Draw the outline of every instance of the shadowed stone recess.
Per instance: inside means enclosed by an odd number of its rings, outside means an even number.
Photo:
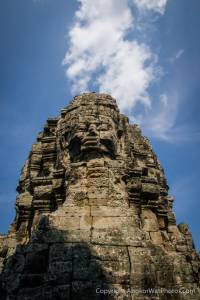
[[[9,229],[8,234],[0,237],[0,300],[46,300],[91,299],[169,300],[200,300],[200,257],[196,251],[187,225],[182,223],[177,226],[173,210],[173,199],[168,193],[168,187],[163,170],[147,138],[143,137],[138,126],[129,124],[128,118],[120,113],[115,100],[107,94],[87,93],[75,97],[69,105],[62,110],[59,117],[48,119],[43,131],[38,136],[23,167],[17,188],[18,194],[16,201],[16,217]]]

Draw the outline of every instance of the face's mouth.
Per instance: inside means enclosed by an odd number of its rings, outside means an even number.
[[[95,136],[89,136],[84,138],[83,137],[81,149],[84,148],[98,147],[99,145],[99,139]]]
[[[93,152],[94,154],[94,152],[102,154],[105,153],[109,153],[108,149],[102,144],[100,143],[99,139],[98,139],[94,137],[88,137],[87,139],[86,137],[81,145],[81,151],[83,155]]]
[[[81,151],[83,154],[92,152],[96,152],[100,154],[104,154],[108,155],[112,157],[115,157],[116,151],[114,143],[111,139],[99,139],[95,137],[88,137],[84,139],[82,144],[81,147]]]

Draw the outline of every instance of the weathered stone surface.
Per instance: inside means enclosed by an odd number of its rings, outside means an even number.
[[[58,118],[48,119],[43,131],[38,135],[37,140],[33,145],[28,159],[25,163],[20,177],[16,202],[16,217],[6,236],[0,236],[0,299],[5,300],[59,299],[68,300],[97,299],[164,300],[168,299],[175,300],[200,300],[200,259],[194,248],[192,237],[186,224],[182,223],[177,226],[172,209],[173,199],[168,193],[168,188],[163,170],[148,140],[142,135],[138,126],[129,124],[126,116],[120,114],[115,101],[111,96],[104,94],[89,93],[75,97],[68,107],[64,108]],[[190,291],[183,294],[180,289]]]

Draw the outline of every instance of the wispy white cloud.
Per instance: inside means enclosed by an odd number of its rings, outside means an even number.
[[[167,2],[167,0],[133,0],[133,2],[137,5],[139,9],[146,10],[151,10],[159,13],[164,14]]]
[[[142,128],[144,134],[150,137],[159,139],[160,140],[172,143],[192,143],[200,141],[200,131],[194,129],[187,124],[178,124],[177,120],[178,118],[178,114],[180,111],[181,103],[180,99],[182,98],[181,94],[174,88],[172,92],[162,94],[158,100],[154,102],[154,104],[147,112],[143,112],[142,114],[135,117],[133,121],[139,124]]]
[[[118,99],[118,103],[122,111],[127,113],[131,111],[137,102],[142,103],[145,107],[150,108],[151,104],[151,101],[147,90],[153,80],[154,80],[156,72],[156,68],[154,64],[153,55],[150,50],[144,45],[138,44],[135,40],[134,42],[124,41],[122,46],[118,50],[116,54],[112,57],[109,64],[106,68],[105,72],[99,76],[98,81],[99,86],[101,92],[105,91],[111,94]]]
[[[177,132],[177,128],[175,127],[178,108],[178,96],[174,93],[169,96],[166,94],[162,94],[159,99],[147,112],[137,116],[135,121],[140,124],[143,130],[144,134],[148,136],[157,138],[165,141],[172,142],[176,140],[180,137],[179,133]]]
[[[184,49],[181,49],[177,50],[177,52],[168,60],[172,63],[174,63],[174,62],[182,57],[185,51]]]
[[[125,112],[132,110],[137,102],[141,103],[147,108],[151,108],[151,100],[148,92],[148,88],[156,77],[158,77],[159,69],[156,64],[157,57],[148,46],[140,43],[135,39],[128,39],[126,35],[134,30],[135,22],[131,7],[131,1],[127,0],[103,0],[99,1],[89,0],[78,0],[80,4],[79,8],[76,13],[75,22],[69,32],[69,48],[63,63],[67,65],[66,75],[72,82],[72,89],[73,93],[87,91],[91,83],[101,92],[111,93],[117,100],[122,111]],[[135,4],[142,9],[151,9],[161,13],[161,4],[158,0],[152,5],[145,1],[141,7],[141,3],[135,0]],[[165,5],[161,0],[163,9]]]

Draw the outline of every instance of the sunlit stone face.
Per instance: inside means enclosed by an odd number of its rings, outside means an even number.
[[[110,116],[105,112],[103,115],[103,110],[98,114],[98,108],[94,106],[94,113],[89,115],[86,109],[80,110],[74,110],[72,116],[69,121],[65,125],[65,144],[69,151],[70,158],[75,161],[84,159],[86,155],[89,157],[90,155],[95,156],[105,155],[114,158],[117,153],[118,129],[118,125],[116,121]]]
[[[116,131],[115,126],[111,118],[106,118],[102,121],[94,118],[94,119],[90,121],[86,119],[83,123],[77,124],[72,130],[71,135],[68,139],[70,156],[74,158],[78,156],[81,158],[86,154],[92,153],[90,152],[101,154],[105,154],[115,158],[116,153],[117,135]]]

